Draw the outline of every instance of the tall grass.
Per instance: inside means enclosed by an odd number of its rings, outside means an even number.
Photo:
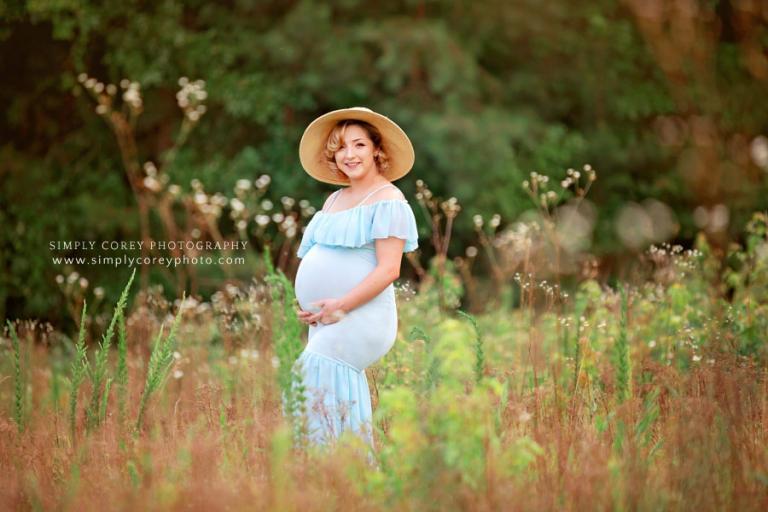
[[[616,380],[615,378],[616,392],[616,397],[619,403],[622,403],[631,397],[632,392],[631,385],[632,380],[631,371],[631,361],[628,337],[628,304],[627,291],[623,285],[619,285],[620,301],[619,313],[620,311],[619,330],[614,349]]]
[[[296,363],[303,348],[301,340],[302,325],[298,320],[296,312],[298,306],[292,284],[282,271],[274,268],[267,250],[265,250],[264,259],[267,273],[265,279],[269,286],[272,302],[272,317],[273,321],[272,330],[274,334],[274,351],[279,363],[277,370],[277,382],[280,388],[284,412],[291,422],[293,427],[294,439],[297,445],[304,445],[306,441],[306,426],[303,421],[306,410],[306,390],[301,378],[301,370]]]
[[[118,420],[121,426],[125,424],[128,393],[128,376],[127,353],[127,340],[125,312],[120,310],[118,321],[118,338],[117,349],[118,359],[115,374],[115,378],[118,407]]]
[[[85,341],[87,317],[87,304],[84,300],[82,311],[77,341],[75,347],[75,354],[70,368],[69,419],[70,436],[73,444],[76,442],[76,419],[77,405],[79,390],[88,370],[88,366],[87,351]]]
[[[25,383],[21,365],[21,349],[20,342],[13,323],[9,320],[6,321],[12,342],[13,358],[14,386],[14,396],[13,419],[16,424],[19,433],[23,432],[24,428],[24,413],[25,391]]]
[[[711,291],[718,274],[703,271],[697,256],[685,262],[684,274],[672,263],[646,286],[606,288],[592,275],[575,284],[574,301],[552,302],[549,289],[536,282],[536,258],[529,259],[520,288],[525,308],[506,301],[468,316],[454,310],[445,283],[455,277],[446,261],[424,273],[425,285],[409,300],[399,302],[399,336],[390,353],[371,368],[378,468],[368,467],[352,439],[322,453],[295,444],[302,423],[284,420],[282,407],[300,413],[303,405],[295,361],[302,349],[303,327],[297,322],[291,280],[267,264],[268,277],[259,299],[242,303],[243,315],[264,315],[264,341],[256,358],[221,341],[238,327],[218,320],[207,303],[187,314],[180,306],[171,326],[156,327],[157,316],[121,310],[114,316],[118,332],[116,373],[105,372],[99,404],[100,428],[80,437],[76,451],[60,443],[54,408],[43,401],[27,412],[22,434],[0,437],[0,509],[101,510],[105,508],[157,509],[352,510],[716,510],[763,511],[768,503],[768,453],[765,449],[768,426],[768,356],[757,340],[767,314],[764,284],[746,268],[731,277],[738,299],[727,305]],[[126,414],[132,412],[129,397],[139,397],[136,433],[147,427],[149,403],[158,427],[123,444],[119,419],[105,412],[111,387],[126,398]],[[47,357],[33,357],[29,366],[16,354],[16,376],[23,369],[38,397],[57,384],[49,362],[55,355],[47,343],[28,345]],[[88,364],[84,338],[86,320],[84,307],[70,383],[70,420],[75,417],[77,393]],[[0,379],[0,394],[8,412],[0,416],[0,432],[17,431],[19,380]],[[184,319],[183,371],[168,380],[182,314]],[[765,264],[757,255],[766,247],[755,242],[743,261]],[[506,297],[510,283],[494,283]],[[0,360],[14,375],[12,357]],[[126,351],[128,333],[138,350]],[[127,377],[146,370],[146,379]]]
[[[107,377],[109,353],[116,324],[126,306],[129,291],[136,273],[134,269],[118,300],[110,323],[94,355],[94,364],[88,366],[88,375],[92,385],[90,402],[86,410],[87,424],[89,429],[96,427],[102,422],[106,412],[106,408],[111,380]]]
[[[474,373],[475,371],[475,382],[479,383],[483,376],[485,369],[485,356],[483,344],[483,339],[476,320],[473,316],[461,310],[457,310],[457,313],[468,320],[472,324],[475,334],[475,340],[473,345],[475,358]]]
[[[140,431],[142,426],[145,412],[151,396],[160,390],[166,379],[174,361],[173,354],[176,344],[177,331],[181,320],[184,301],[183,296],[179,308],[170,329],[167,337],[163,337],[164,328],[162,325],[155,340],[149,362],[144,387],[139,404],[139,409],[135,426],[136,433]]]

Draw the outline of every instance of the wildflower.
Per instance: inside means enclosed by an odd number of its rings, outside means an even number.
[[[532,418],[532,414],[527,411],[523,410],[519,415],[518,418],[521,423],[523,423],[527,422]]]
[[[148,176],[153,176],[153,177],[157,175],[157,168],[153,162],[152,161],[148,161],[146,162],[145,162],[143,167],[145,172]]]
[[[146,176],[143,181],[144,186],[149,190],[153,192],[157,192],[162,189],[162,184],[156,179],[152,176]]]
[[[177,380],[182,378],[184,374],[182,370],[181,370],[178,369],[173,372],[173,378]]]
[[[465,252],[467,257],[469,258],[473,258],[477,256],[478,252],[478,251],[477,247],[473,246],[468,246]]]
[[[693,354],[692,359],[693,362],[699,362],[701,360],[701,356],[697,354]]]
[[[132,82],[128,87],[123,94],[123,100],[127,103],[134,109],[140,109],[142,105],[142,100],[141,95],[139,91],[139,86],[137,82]]]
[[[483,219],[482,215],[476,213],[473,217],[473,221],[476,228],[482,228],[483,224]]]
[[[648,343],[648,347],[650,348],[654,348],[656,345],[656,340],[650,340]]]
[[[64,283],[64,276],[60,274],[58,275],[57,275],[55,279],[58,284],[60,285]]]
[[[173,354],[173,358],[176,360],[180,360],[182,356],[179,351],[174,351]]]
[[[274,368],[278,368],[280,362],[278,357],[274,356],[271,359],[271,364],[273,367]]]
[[[245,206],[243,202],[236,198],[232,198],[230,201],[230,206],[235,213],[240,212],[244,210]]]
[[[228,284],[224,287],[228,295],[233,298],[237,297],[239,295],[240,291],[237,286],[236,286],[232,284]]]
[[[259,226],[266,226],[270,221],[270,216],[262,214],[261,214],[254,216],[254,219]]]
[[[759,135],[753,139],[750,145],[750,151],[752,159],[756,165],[766,171],[768,171],[768,138],[762,135]]]
[[[104,297],[104,289],[101,287],[97,287],[93,289],[94,296],[98,299],[100,299]]]

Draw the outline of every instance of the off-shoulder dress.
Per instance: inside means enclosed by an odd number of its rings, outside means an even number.
[[[377,361],[391,349],[395,341],[398,322],[394,286],[390,285],[370,301],[350,311],[337,323],[310,325],[307,345],[296,362],[305,387],[307,422],[310,443],[328,444],[348,429],[360,436],[373,448],[371,400],[365,368]],[[406,200],[388,199],[364,204],[375,192],[394,185],[388,184],[371,192],[355,207],[335,212],[317,211],[306,227],[297,254],[301,259],[295,280],[296,296],[302,311],[319,311],[312,303],[320,299],[342,297],[367,277],[377,264],[374,241],[378,239],[397,237],[405,240],[404,253],[418,249],[417,227],[413,211]],[[337,191],[326,210],[330,209],[341,191]]]

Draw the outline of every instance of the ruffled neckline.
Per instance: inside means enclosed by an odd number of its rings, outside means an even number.
[[[317,211],[315,215],[322,214],[326,216],[340,214],[366,207],[370,207],[375,206],[382,203],[393,203],[391,202],[409,204],[407,200],[397,199],[385,199],[373,203],[358,205],[354,207],[334,212],[326,212],[322,210]]]
[[[356,248],[370,245],[375,239],[394,236],[406,240],[403,252],[409,252],[418,248],[418,232],[413,212],[407,200],[401,199],[386,199],[372,203],[360,205],[336,212],[317,211],[305,228],[297,254],[300,258],[315,244]]]

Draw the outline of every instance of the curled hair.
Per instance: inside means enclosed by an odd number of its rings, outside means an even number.
[[[374,149],[379,155],[374,157],[375,164],[380,173],[389,168],[389,158],[383,145],[382,136],[379,130],[374,126],[364,121],[358,120],[344,120],[337,123],[331,131],[326,142],[324,153],[329,168],[342,179],[348,179],[346,175],[337,167],[335,160],[335,153],[341,147],[344,142],[344,133],[347,127],[355,125],[361,127],[367,134],[373,143]]]

